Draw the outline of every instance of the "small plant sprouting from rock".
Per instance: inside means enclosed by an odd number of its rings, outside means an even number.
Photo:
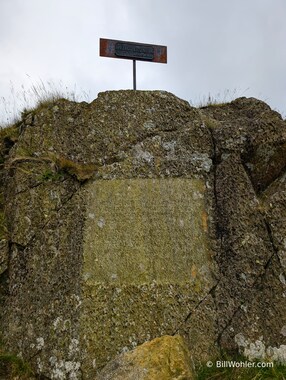
[[[50,169],[48,169],[42,174],[41,179],[41,180],[45,182],[50,181],[59,181],[63,179],[64,177],[64,173],[61,171],[55,172]]]
[[[35,379],[33,372],[29,364],[24,361],[19,357],[6,351],[2,343],[0,341],[0,379],[11,380],[30,380]]]
[[[96,169],[96,165],[92,164],[81,163],[75,162],[65,157],[61,156],[58,156],[54,158],[56,165],[59,169],[59,173],[67,173],[75,177],[78,181],[83,182],[91,178],[94,174]]]

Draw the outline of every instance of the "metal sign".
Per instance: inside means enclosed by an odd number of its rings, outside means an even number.
[[[106,39],[100,38],[100,56],[114,58],[124,59],[128,59],[133,60],[133,89],[136,90],[136,60],[152,62],[159,63],[167,63],[167,47],[165,46],[146,44],[134,42],[113,40]]]
[[[134,43],[117,42],[115,45],[115,55],[118,57],[135,59],[140,60],[154,61],[154,47],[152,46],[134,44]]]

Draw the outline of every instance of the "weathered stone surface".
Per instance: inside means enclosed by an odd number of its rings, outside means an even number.
[[[210,126],[213,132],[217,159],[230,153],[236,153],[237,156],[242,158],[242,161],[249,174],[255,190],[259,191],[263,190],[279,176],[285,170],[286,164],[286,139],[285,122],[277,112],[271,110],[269,106],[263,102],[253,98],[239,98],[227,104],[218,107],[214,106],[206,107],[202,110],[204,117],[211,117],[211,119],[206,118],[206,123]]]
[[[9,272],[9,295],[4,314],[4,334],[9,349],[17,352],[27,360],[31,360],[37,372],[47,374],[53,379],[80,378],[79,324],[81,297],[81,252],[83,211],[80,196],[75,194],[71,200],[59,210],[31,240],[27,246],[22,246],[16,243],[11,244]]]
[[[119,355],[100,372],[96,379],[99,380],[184,380],[191,380],[195,378],[191,366],[190,355],[187,346],[181,337],[178,335],[173,337],[169,336],[164,336],[143,344],[132,351]]]
[[[9,237],[9,232],[7,226],[7,219],[5,216],[5,206],[6,200],[4,196],[4,190],[6,179],[6,172],[4,166],[4,161],[8,158],[9,152],[17,140],[18,134],[18,128],[15,126],[0,130],[0,327],[2,326],[2,320],[4,312],[4,306],[8,292],[8,282],[9,252],[10,248]],[[0,339],[1,339],[2,328],[0,328]]]
[[[228,104],[208,107],[198,110],[167,92],[120,91],[103,93],[91,104],[60,100],[55,104],[47,104],[28,114],[19,129],[19,137],[0,142],[1,156],[5,162],[1,170],[0,186],[4,189],[5,206],[2,229],[7,239],[0,289],[1,300],[6,300],[3,314],[2,333],[9,348],[30,360],[36,371],[52,379],[94,379],[98,371],[118,354],[159,336],[180,333],[186,340],[194,361],[209,360],[221,349],[241,349],[251,357],[250,344],[259,340],[267,352],[273,351],[280,360],[284,353],[286,317],[285,293],[286,211],[285,205],[286,129],[285,121],[264,103],[254,99],[240,98]]]
[[[87,218],[84,235],[84,254],[83,276],[85,283],[82,294],[83,302],[82,334],[86,339],[87,358],[94,357],[99,366],[124,348],[131,348],[153,337],[176,331],[178,324],[183,323],[188,314],[216,284],[215,273],[216,269],[209,243],[205,197],[206,190],[204,181],[197,179],[172,178],[164,179],[141,179],[98,181],[93,182],[86,188],[87,196]],[[110,332],[108,337],[102,326],[108,327]]]
[[[268,229],[271,236],[273,247],[276,251],[279,257],[280,262],[285,275],[286,267],[286,174],[284,174],[279,178],[270,186],[266,190],[261,196],[261,207],[266,216],[268,225]],[[280,277],[282,278],[283,274],[281,271]]]
[[[56,172],[54,163],[49,159],[25,158],[19,158],[11,161],[8,174],[11,179],[7,185],[6,191],[8,200],[5,206],[7,215],[9,215],[8,221],[8,225],[11,241],[22,246],[27,246],[29,242],[38,234],[53,217],[57,217],[59,210],[68,202],[79,187],[78,183],[68,176],[60,175]]]
[[[242,98],[220,107],[212,107],[202,110],[205,120],[211,129],[215,147],[214,192],[216,201],[217,235],[220,245],[217,261],[220,273],[219,283],[214,292],[216,302],[219,337],[218,344],[225,349],[234,349],[237,345],[236,335],[241,334],[249,341],[263,340],[267,346],[279,348],[286,340],[280,333],[286,322],[285,284],[283,280],[285,275],[285,268],[282,263],[281,238],[285,232],[285,207],[282,201],[285,197],[283,188],[284,176],[279,179],[286,166],[286,156],[284,151],[286,138],[286,127],[280,116],[264,103],[254,99]],[[274,238],[275,233],[280,242],[280,250]],[[269,186],[274,181],[273,185]]]
[[[221,344],[226,347],[233,348],[237,345],[242,349],[242,354],[249,354],[250,358],[253,359],[253,351],[250,350],[257,340],[264,346],[264,351],[256,354],[256,359],[274,359],[273,355],[267,354],[271,349],[280,351],[279,361],[285,364],[286,362],[285,337],[284,333],[285,325],[285,312],[286,308],[285,291],[285,285],[281,280],[281,267],[276,255],[273,255],[267,266],[264,274],[258,279],[249,295],[249,299],[242,304],[236,312],[229,325],[224,331],[221,338]],[[249,343],[245,346],[242,343],[241,337]]]
[[[7,240],[6,239],[2,239],[1,241],[0,239],[0,275],[6,271],[8,267],[9,251],[9,244]]]
[[[285,174],[279,178],[270,186],[266,190],[260,197],[260,208],[261,212],[265,217],[265,222],[269,239],[272,246],[271,252],[271,256],[266,264],[264,273],[258,278],[253,287],[253,291],[248,300],[235,315],[231,324],[225,332],[222,338],[229,346],[234,340],[243,353],[251,358],[276,360],[286,364],[286,342],[285,335],[286,323],[285,319],[286,303],[285,248],[286,224]],[[232,326],[239,326],[239,333]]]
[[[9,346],[33,361],[37,371],[55,379],[80,378],[82,370],[87,379],[119,352],[133,347],[159,335],[172,334],[196,305],[216,283],[216,264],[212,259],[212,240],[207,236],[213,230],[211,218],[212,201],[210,196],[213,146],[210,131],[201,123],[199,112],[170,94],[159,92],[127,92],[101,94],[92,104],[77,104],[62,100],[55,105],[44,107],[27,117],[18,144],[12,148],[7,163],[6,206],[10,236],[10,294],[4,318]],[[88,183],[83,183],[89,176],[93,169],[93,179]]]
[[[8,282],[8,275],[9,253],[9,244],[7,240],[3,239],[0,242],[0,327],[2,324],[2,319],[4,311],[4,304],[7,296]],[[1,331],[0,329],[0,333],[1,335]]]
[[[214,300],[213,291],[216,287],[214,287],[207,295],[195,308],[191,310],[188,316],[178,328],[177,332],[184,337],[192,354],[192,359],[194,363],[206,362],[210,360],[210,358],[216,358],[220,355],[218,341],[219,336],[218,319],[215,298]]]

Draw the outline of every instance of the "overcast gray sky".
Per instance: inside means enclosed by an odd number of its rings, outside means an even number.
[[[254,96],[267,102],[270,106],[286,116],[286,0],[0,0],[0,50],[1,54],[0,69],[0,122],[7,118],[7,113],[13,113],[24,104],[23,96],[28,97],[31,86],[52,81],[54,86],[72,91],[76,88],[76,92],[83,96],[86,92],[92,101],[100,91],[132,88],[132,61],[99,57],[99,37],[164,45],[168,45],[168,64],[137,62],[137,89],[148,90],[158,89],[169,91],[182,98],[197,104],[209,96],[224,98],[243,96]]]

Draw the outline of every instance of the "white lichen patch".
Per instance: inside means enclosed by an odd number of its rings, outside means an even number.
[[[101,219],[100,217],[97,223],[97,224],[99,228],[103,228],[105,226],[105,222],[104,218],[101,217]]]
[[[136,334],[132,334],[128,339],[128,340],[131,345],[133,350],[135,347],[137,347],[138,344],[137,339],[135,335]]]
[[[51,379],[54,380],[79,380],[80,378],[80,362],[75,361],[71,361],[59,360],[54,356],[50,357],[49,362],[52,368],[51,373]]]
[[[267,348],[263,340],[262,336],[254,342],[247,338],[241,333],[240,333],[235,336],[235,342],[238,346],[244,356],[251,360],[261,360],[274,361],[282,364],[286,364],[286,345],[281,345],[278,347],[274,347],[268,346]]]
[[[284,269],[286,270],[286,251],[284,250],[279,250],[278,254],[280,261],[281,264]]]
[[[284,325],[281,330],[280,332],[281,334],[282,335],[286,337],[286,325]]]
[[[266,351],[267,357],[269,357],[274,361],[285,365],[286,363],[286,345],[281,345],[279,348],[275,347],[268,347]]]
[[[65,320],[60,316],[53,321],[53,327],[54,331],[63,332],[68,331],[70,329],[71,321],[68,319]]]
[[[62,322],[62,318],[61,317],[57,317],[53,322],[53,327],[55,331],[57,329],[59,324]]]
[[[44,346],[44,338],[42,337],[40,337],[36,339],[36,349],[38,350],[42,350]]]
[[[143,126],[145,129],[150,130],[155,129],[156,127],[155,123],[152,121],[148,121],[144,123]]]
[[[286,281],[285,277],[283,273],[280,273],[279,278],[282,284],[285,285],[286,285]]]
[[[198,171],[202,171],[209,172],[211,169],[212,165],[212,161],[206,153],[195,153],[190,156],[191,161]]]
[[[71,341],[69,345],[69,355],[72,356],[76,354],[78,351],[79,353],[79,341],[76,339],[71,339]]]
[[[264,338],[262,337],[261,337],[257,340],[254,343],[249,340],[245,338],[243,334],[240,333],[235,336],[235,341],[237,345],[241,348],[243,348],[243,353],[249,360],[260,359],[265,359],[266,357],[265,346],[262,340]]]
[[[110,277],[111,281],[113,281],[117,280],[118,276],[116,273],[112,273]]]
[[[118,354],[123,353],[129,352],[129,348],[126,346],[125,346],[120,350],[119,349]]]
[[[195,201],[196,200],[203,199],[204,197],[204,195],[200,192],[198,191],[194,191],[193,196]]]
[[[38,372],[41,373],[43,372],[43,364],[40,357],[37,357],[36,360]]]
[[[30,348],[34,349],[34,348],[38,351],[42,350],[44,346],[44,338],[42,337],[40,337],[36,339],[36,343],[32,343],[30,344]]]
[[[173,140],[174,141],[170,141],[164,142],[163,141],[162,146],[167,152],[167,159],[175,159],[176,157],[176,149],[177,141]]]
[[[142,149],[142,144],[136,144],[134,148],[134,157],[136,161],[143,161],[149,163],[153,162],[154,158],[152,154],[149,152]]]

